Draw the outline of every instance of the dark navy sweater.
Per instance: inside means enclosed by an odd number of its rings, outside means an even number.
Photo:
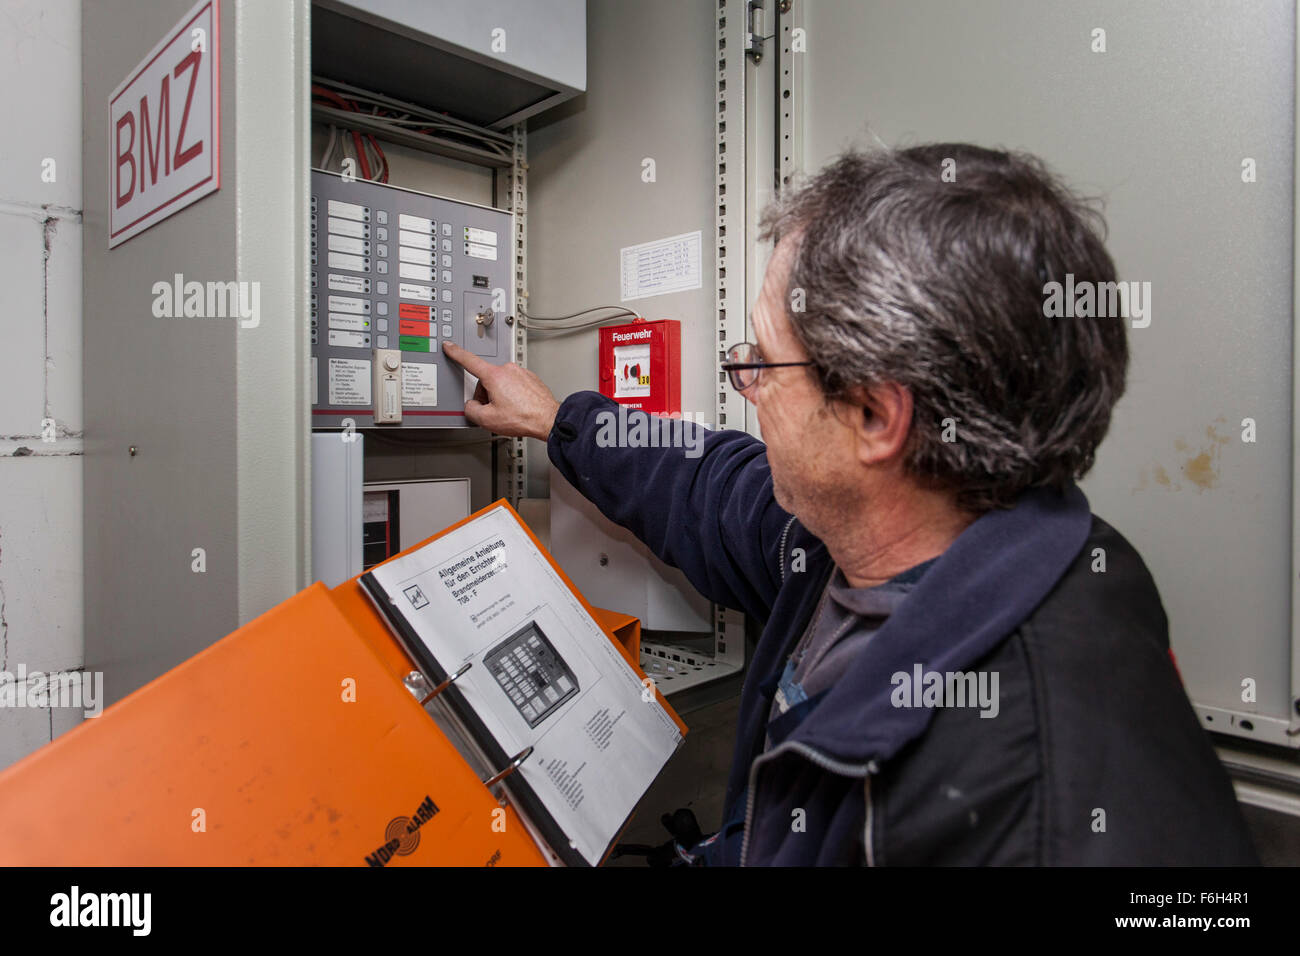
[[[767,722],[777,681],[834,568],[825,546],[776,502],[764,444],[741,431],[704,431],[702,452],[680,448],[603,447],[597,438],[603,419],[619,406],[596,392],[579,392],[563,401],[547,443],[550,459],[575,488],[712,600],[765,622],[744,683],[722,828],[700,854],[711,863],[830,864],[859,863],[1251,863],[1255,857],[1226,777],[1193,713],[1168,657],[1167,622],[1153,582],[1133,548],[1091,511],[1080,489],[1028,491],[1012,509],[989,512],[971,524],[932,566],[835,684],[805,706]],[[925,671],[960,672],[997,666],[1003,676],[998,720],[981,720],[975,711],[896,706],[894,674]],[[1088,573],[1093,544],[1111,549],[1110,574]]]

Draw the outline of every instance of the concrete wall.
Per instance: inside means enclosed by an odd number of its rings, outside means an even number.
[[[0,0],[0,87],[6,90],[5,134],[0,140],[0,282],[4,304],[0,353],[0,686],[15,679],[19,671],[64,672],[82,665],[82,440],[81,339],[81,162],[80,7],[77,0]],[[0,768],[18,759],[79,722],[81,710],[0,706]],[[29,679],[15,690],[24,695],[34,684]]]

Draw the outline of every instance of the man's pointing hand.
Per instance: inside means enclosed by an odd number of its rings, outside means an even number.
[[[560,405],[554,395],[538,376],[512,362],[502,366],[494,365],[449,341],[443,341],[443,354],[479,379],[473,398],[465,402],[465,416],[471,422],[498,434],[510,437],[531,437],[546,441],[550,433]]]

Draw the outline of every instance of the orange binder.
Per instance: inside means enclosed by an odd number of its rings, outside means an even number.
[[[512,807],[501,805],[401,681],[414,666],[353,579],[332,590],[318,582],[0,773],[0,865],[545,865],[546,860]],[[614,625],[634,633],[627,616],[600,611],[581,601],[635,668],[637,658],[611,633]],[[686,727],[669,707],[668,712],[684,733]]]

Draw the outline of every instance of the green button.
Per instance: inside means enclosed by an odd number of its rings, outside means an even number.
[[[399,337],[399,348],[401,351],[418,352],[430,352],[430,340],[424,337],[410,336],[404,335]]]

